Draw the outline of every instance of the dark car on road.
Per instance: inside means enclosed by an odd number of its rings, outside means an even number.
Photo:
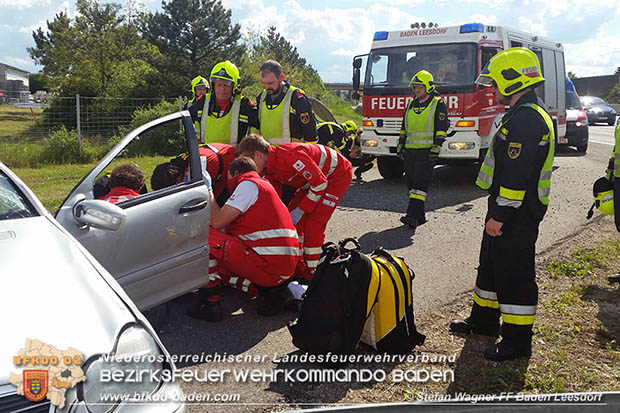
[[[584,96],[580,98],[583,106],[587,114],[589,124],[602,123],[606,123],[611,126],[615,124],[616,118],[616,114],[615,110],[602,99],[598,97]]]

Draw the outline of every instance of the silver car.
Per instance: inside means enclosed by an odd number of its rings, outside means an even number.
[[[152,411],[185,412],[180,386],[174,381],[157,380],[166,372],[175,372],[174,363],[149,323],[116,281],[78,241],[49,214],[30,190],[4,165],[0,162],[0,262],[3,335],[0,341],[0,411],[71,411],[75,412]],[[82,200],[78,186],[70,199],[84,210],[78,218],[69,215],[76,232],[86,234],[97,231],[103,252],[114,244],[132,238],[123,235],[123,227],[137,229],[132,222],[134,205],[126,210],[103,201]],[[135,370],[157,371],[154,379],[117,383],[104,380],[106,372]],[[138,403],[113,397],[136,393],[158,399],[158,404]],[[28,380],[25,371],[49,372],[49,387],[45,388],[48,380]],[[70,354],[79,354],[61,362],[80,370],[62,368],[54,373],[51,366],[58,367],[58,359],[63,360]],[[31,396],[51,396],[50,400],[32,401],[22,396],[27,390]],[[164,298],[152,288],[151,292],[159,298],[150,299],[144,294],[137,294],[146,302],[155,302]],[[49,357],[28,362],[24,357],[32,354]],[[127,277],[140,277],[141,271],[121,271]],[[115,355],[115,360],[104,361],[102,355]],[[157,235],[157,230],[151,228],[145,235]],[[106,244],[106,235],[115,235]],[[135,268],[149,267],[140,262]],[[51,359],[58,354],[56,365]]]
[[[203,172],[196,136],[189,112],[185,111],[166,116],[146,124],[131,132],[114,147],[73,189],[56,214],[56,220],[82,244],[114,277],[137,306],[142,310],[158,305],[198,287],[208,282],[209,249],[208,243],[210,206],[208,190],[203,181]],[[148,139],[156,139],[160,142],[169,138],[180,141],[180,146],[189,156],[189,180],[185,182],[112,205],[107,205],[112,213],[103,212],[99,201],[94,202],[93,188],[96,180],[115,162],[122,162],[125,155],[135,153],[134,146],[144,145]],[[119,230],[117,226],[120,220],[125,221]]]

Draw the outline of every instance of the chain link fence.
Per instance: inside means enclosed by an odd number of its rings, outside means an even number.
[[[134,112],[138,109],[145,109],[153,107],[164,101],[174,104],[176,110],[182,110],[184,103],[182,97],[166,98],[117,98],[85,97],[78,95],[70,97],[48,96],[48,103],[13,104],[0,106],[0,142],[34,142],[45,139],[63,126],[68,130],[76,131],[79,141],[86,139],[93,143],[102,143],[118,133],[120,128],[128,126],[131,122]]]

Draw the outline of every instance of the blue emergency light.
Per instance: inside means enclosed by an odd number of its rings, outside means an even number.
[[[484,31],[484,25],[480,23],[468,23],[470,24],[465,24],[460,27],[460,34],[469,33],[473,33],[478,32],[483,33]]]
[[[386,40],[388,36],[388,32],[386,31],[378,31],[376,32],[375,32],[373,40]]]

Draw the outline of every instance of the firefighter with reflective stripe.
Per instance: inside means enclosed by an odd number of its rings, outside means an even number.
[[[107,201],[111,203],[116,203],[125,201],[139,196],[142,189],[143,189],[145,180],[144,175],[141,169],[138,165],[132,163],[117,165],[112,171],[109,180],[110,191],[105,195],[99,197],[98,199]]]
[[[362,130],[358,128],[354,121],[348,120],[341,124],[333,122],[324,122],[317,125],[318,143],[329,147],[336,150],[351,162],[353,167],[357,167],[354,172],[357,179],[361,179],[362,173],[370,170],[373,166],[374,156],[361,153],[360,140],[360,135]]]
[[[410,84],[415,95],[414,99],[410,102],[404,114],[400,134],[399,145],[397,151],[403,157],[409,195],[409,202],[406,215],[400,218],[402,223],[414,229],[426,222],[425,213],[425,203],[429,186],[432,178],[434,163],[431,157],[438,154],[441,146],[445,140],[448,127],[447,107],[443,99],[436,93],[432,74],[425,70],[421,70],[412,77]]]
[[[265,89],[257,96],[260,133],[269,143],[276,145],[293,142],[317,142],[317,137],[315,116],[310,102],[306,96],[304,91],[285,82],[281,65],[277,62],[269,59],[260,68],[261,81]]]
[[[489,191],[488,207],[471,314],[466,320],[454,320],[450,325],[451,332],[472,333],[496,336],[500,333],[500,317],[502,340],[485,351],[485,358],[497,361],[509,360],[530,355],[532,330],[536,314],[538,289],[535,278],[535,246],[540,224],[548,208],[554,152],[554,131],[552,119],[539,103],[534,88],[544,83],[538,59],[532,51],[522,48],[511,48],[496,54],[482,71],[476,82],[481,85],[494,87],[496,102],[511,107],[504,115],[481,167],[476,185]]]
[[[211,84],[212,92],[206,94],[204,98],[192,105],[189,110],[194,122],[200,121],[199,136],[200,143],[223,143],[235,146],[247,134],[249,126],[258,128],[258,116],[256,108],[251,100],[241,94],[238,88],[239,74],[238,68],[228,60],[217,64],[212,69],[209,80]],[[201,110],[203,115],[199,116]]]
[[[196,76],[191,82],[192,99],[185,104],[185,110],[189,110],[195,103],[202,100],[210,88],[208,80],[201,76]],[[197,118],[194,122],[194,127],[197,134],[199,134],[200,128],[200,121],[202,114],[202,106],[198,105],[199,109],[196,113]]]
[[[212,276],[228,283],[236,277],[241,277],[256,285],[263,299],[259,305],[258,312],[263,315],[274,315],[286,305],[286,297],[273,292],[288,292],[286,285],[289,279],[293,275],[301,257],[301,252],[297,233],[287,209],[280,200],[275,190],[269,182],[258,175],[255,164],[250,158],[242,157],[233,161],[228,172],[228,180],[232,195],[221,209],[212,200],[211,209],[209,241],[211,259],[217,260],[217,276],[210,270]],[[202,303],[202,307],[188,311],[188,315],[213,321],[212,316],[216,311],[212,309],[219,306],[219,301],[211,299]],[[214,287],[213,282],[207,287]]]
[[[350,162],[336,151],[326,146],[300,143],[293,143],[276,146],[270,144],[259,135],[249,135],[237,146],[237,154],[250,157],[255,161],[258,171],[272,182],[290,185],[298,189],[289,206],[289,210],[303,246],[305,266],[301,266],[295,275],[311,279],[321,254],[321,248],[324,242],[326,226],[335,209],[352,181],[352,167]]]

